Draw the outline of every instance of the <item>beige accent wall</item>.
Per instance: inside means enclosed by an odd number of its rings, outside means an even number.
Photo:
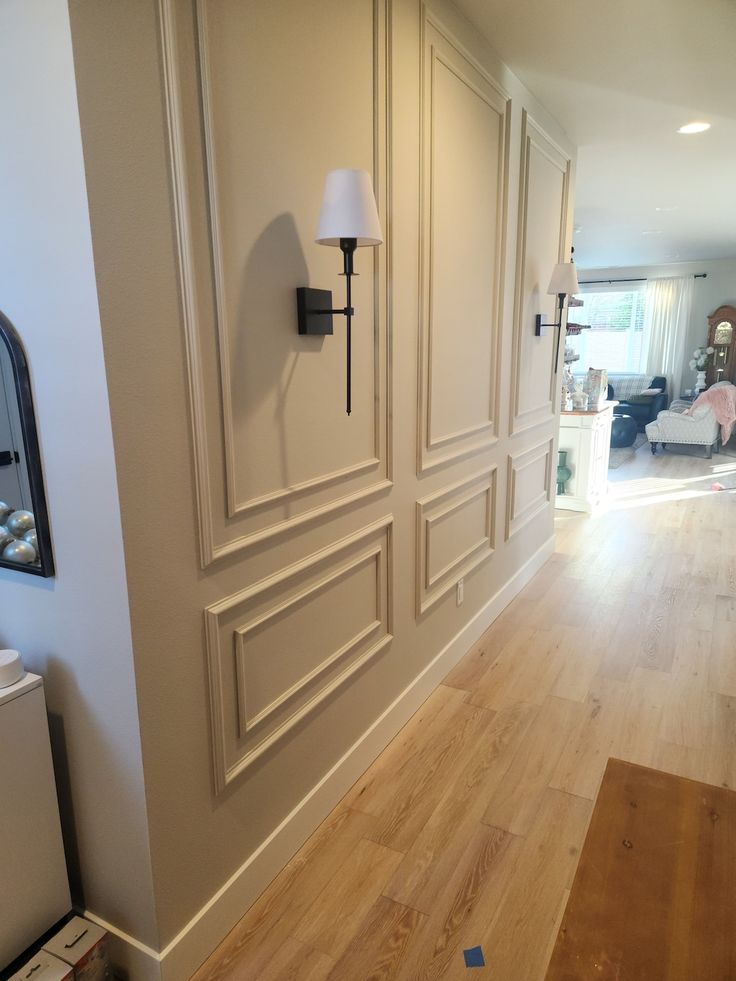
[[[557,126],[450,3],[409,0],[164,0],[88,1],[70,7],[123,526],[160,948],[150,952],[151,977],[185,978],[444,674],[547,556],[551,547],[557,396],[552,370],[554,333],[533,337],[534,313],[554,314],[545,283],[568,242],[573,150]],[[331,288],[342,305],[341,253],[312,242],[325,174],[336,166],[366,167],[373,176],[386,243],[356,254],[353,414],[344,413],[344,325],[325,338],[297,336],[295,287]]]

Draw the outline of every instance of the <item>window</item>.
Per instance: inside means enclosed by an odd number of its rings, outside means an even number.
[[[583,307],[571,308],[569,315],[569,321],[590,325],[590,329],[567,337],[567,343],[581,356],[574,369],[582,372],[590,368],[605,368],[610,371],[638,373],[644,370],[645,349],[644,338],[644,319],[646,292],[646,283],[636,284],[626,284],[624,289],[613,288],[581,293],[580,297],[584,302]]]

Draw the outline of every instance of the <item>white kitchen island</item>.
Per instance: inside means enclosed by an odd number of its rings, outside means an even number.
[[[556,495],[556,508],[592,513],[604,506],[608,495],[608,470],[613,409],[617,402],[610,401],[603,403],[597,410],[585,411],[579,410],[561,411],[558,449],[567,452],[566,464],[573,472],[566,484],[566,493]]]

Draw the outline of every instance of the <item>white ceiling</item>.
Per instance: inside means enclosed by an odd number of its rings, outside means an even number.
[[[574,233],[575,259],[584,268],[643,265],[736,256],[736,0],[456,0],[457,5],[482,31],[492,46],[561,124],[579,149]],[[695,119],[711,122],[712,128],[702,135],[682,136],[676,128]]]

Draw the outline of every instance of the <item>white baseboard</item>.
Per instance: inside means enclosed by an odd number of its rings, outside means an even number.
[[[448,673],[510,602],[541,568],[554,551],[554,539],[550,538],[456,635],[388,707],[259,847],[237,870],[170,943],[159,954],[89,913],[84,914],[104,926],[112,935],[113,964],[120,966],[131,981],[186,981],[227,934],[320,823],[330,812]]]

